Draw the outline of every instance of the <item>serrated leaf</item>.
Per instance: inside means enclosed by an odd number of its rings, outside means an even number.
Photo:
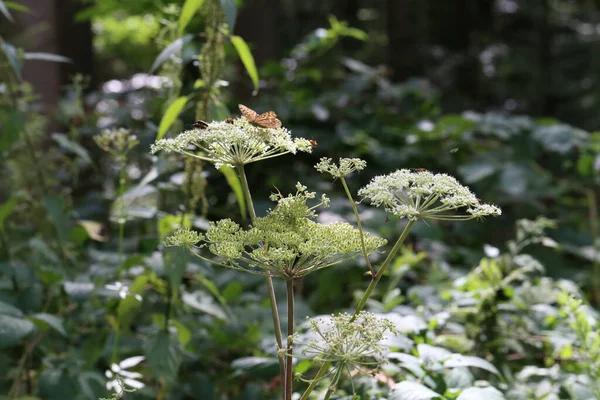
[[[22,70],[21,63],[19,59],[17,50],[14,46],[7,42],[0,43],[0,48],[3,52],[7,58],[19,82],[22,78]]]
[[[45,313],[40,313],[29,316],[41,329],[39,330],[45,331],[49,326],[67,338],[67,334],[64,328],[63,321],[59,318],[53,315]]]
[[[439,394],[419,383],[415,382],[408,381],[404,381],[399,383],[391,393],[390,396],[390,400],[427,400],[439,398],[443,398]]]
[[[191,20],[195,14],[200,8],[204,2],[204,0],[186,0],[183,5],[181,11],[179,18],[179,29],[178,31],[180,36],[182,35],[186,27]]]
[[[24,60],[38,60],[55,62],[70,63],[73,61],[69,58],[52,53],[38,52],[29,52],[24,54]]]
[[[183,351],[178,339],[168,333],[160,331],[149,343],[146,352],[146,358],[154,377],[163,379],[169,382],[173,382],[177,375],[182,359]]]
[[[152,73],[169,58],[173,55],[179,52],[183,47],[183,45],[191,40],[193,36],[190,34],[188,34],[176,39],[171,43],[158,55],[153,64],[151,68],[150,73]]]
[[[8,151],[12,146],[19,138],[20,133],[23,131],[25,124],[25,120],[24,115],[14,110],[11,110],[7,118],[3,122],[3,126],[2,135],[0,135],[0,155],[6,151]]]
[[[240,212],[242,219],[246,219],[246,203],[244,194],[240,179],[233,168],[224,165],[219,168],[219,170],[225,177],[235,196],[239,206]]]
[[[235,35],[231,37],[231,41],[237,53],[253,83],[255,91],[258,91],[259,87],[259,78],[258,73],[254,59],[250,50],[248,46],[244,40],[239,36]]]
[[[189,97],[185,96],[181,96],[176,100],[168,107],[163,116],[160,122],[157,134],[156,141],[162,138],[177,118],[187,103]]]
[[[479,400],[483,399],[488,400],[504,400],[504,395],[494,387],[489,387],[481,388],[477,387],[474,387],[463,390],[456,400]]]
[[[0,348],[7,348],[19,342],[23,338],[31,334],[35,329],[35,325],[27,319],[16,317],[9,315],[0,315]]]
[[[61,147],[68,151],[73,153],[78,156],[88,164],[92,163],[91,156],[90,158],[88,151],[84,147],[77,143],[69,139],[65,134],[56,133],[51,136],[59,145]]]
[[[233,31],[234,29],[237,16],[237,9],[236,0],[220,0],[221,7],[229,28],[229,31]]]
[[[472,356],[465,356],[458,354],[452,354],[452,356],[444,362],[444,368],[467,367],[474,367],[483,369],[493,373],[500,376],[500,372],[496,368],[496,367],[486,360],[478,357]]]
[[[15,207],[18,203],[18,199],[13,197],[0,206],[0,232],[3,231],[4,227],[4,223],[7,217],[11,214]]]

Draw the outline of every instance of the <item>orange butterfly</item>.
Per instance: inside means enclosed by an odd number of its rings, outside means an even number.
[[[272,111],[268,111],[264,113],[260,114],[253,110],[241,104],[237,105],[243,115],[252,125],[264,128],[279,128],[282,126],[282,122],[278,119],[276,113]]]

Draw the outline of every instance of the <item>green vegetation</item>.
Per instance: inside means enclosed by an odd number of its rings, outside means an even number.
[[[10,28],[0,33],[0,400],[210,399],[587,400],[600,398],[600,246],[597,197],[600,144],[596,94],[594,1],[550,1],[442,2],[397,0],[406,6],[406,24],[382,23],[399,12],[392,2],[329,0],[305,3],[266,1],[260,12],[248,1],[218,0],[86,1],[75,20],[89,22],[99,71],[94,77],[73,76],[51,113],[39,105],[45,101],[26,77],[31,62],[70,63],[64,56],[30,51],[21,40],[17,16],[34,12],[19,2],[0,0],[0,19]],[[252,36],[257,22],[278,33]],[[281,57],[264,55],[268,43]]]

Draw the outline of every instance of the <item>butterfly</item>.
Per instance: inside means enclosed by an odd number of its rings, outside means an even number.
[[[199,129],[204,129],[208,128],[208,123],[204,122],[206,121],[198,120],[192,124],[193,127]]]
[[[279,128],[282,126],[282,122],[278,119],[276,113],[272,111],[268,111],[264,113],[260,114],[253,110],[241,104],[237,105],[243,115],[252,125],[264,128]]]

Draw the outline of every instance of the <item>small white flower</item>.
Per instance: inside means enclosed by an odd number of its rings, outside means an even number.
[[[112,291],[117,291],[118,295],[121,299],[125,299],[128,295],[133,295],[135,299],[141,302],[143,300],[142,299],[141,295],[137,294],[133,294],[129,292],[129,287],[126,285],[124,285],[120,282],[116,282],[113,284],[109,284],[105,285],[105,288]]]
[[[128,371],[125,369],[131,368],[137,365],[146,358],[143,356],[136,356],[125,359],[118,364],[112,363],[110,370],[105,370],[105,376],[111,380],[106,383],[107,390],[112,390],[118,393],[124,391],[117,377],[119,377],[126,386],[136,389],[141,389],[146,385],[137,379],[143,378],[142,374],[135,372]]]

